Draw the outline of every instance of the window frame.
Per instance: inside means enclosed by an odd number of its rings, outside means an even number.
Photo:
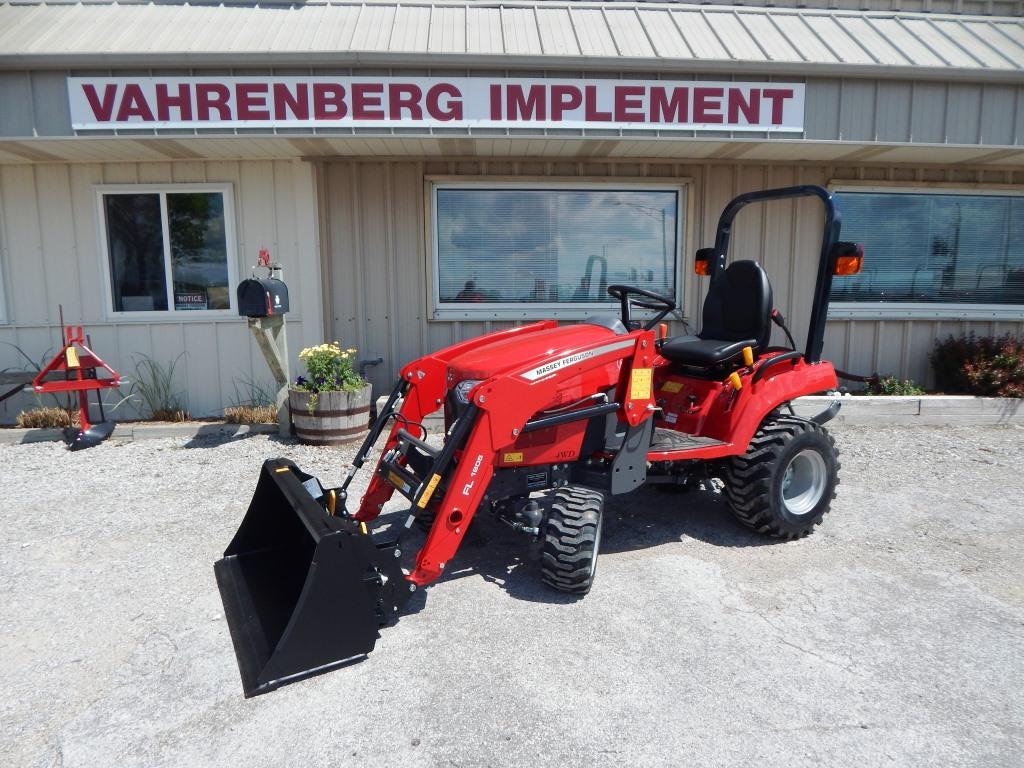
[[[899,320],[954,320],[1005,321],[1024,320],[1024,304],[961,303],[943,302],[862,302],[836,301],[829,304],[828,319]],[[1016,197],[1024,196],[1024,189],[1017,185],[974,185],[961,183],[936,182],[932,184],[889,182],[881,184],[874,182],[833,181],[827,185],[831,193],[860,193],[940,195],[957,195]],[[865,264],[870,264],[871,253],[865,252]]]
[[[143,183],[139,184],[110,184],[94,185],[99,250],[98,255],[103,284],[105,316],[107,320],[152,322],[158,320],[189,321],[206,321],[226,318],[237,314],[236,290],[238,283],[238,265],[235,210],[232,183]],[[178,310],[173,308],[173,285],[169,227],[163,226],[168,220],[166,195],[177,193],[221,193],[223,197],[225,228],[225,247],[228,271],[228,291],[229,305],[228,309]],[[112,280],[104,196],[113,194],[159,194],[160,200],[165,277],[168,294],[168,310],[118,311],[114,309]]]
[[[692,178],[653,178],[621,177],[576,178],[533,176],[425,176],[427,259],[427,320],[432,322],[483,321],[530,321],[544,319],[581,320],[596,313],[619,312],[619,303],[609,296],[607,302],[586,304],[565,302],[455,304],[441,302],[437,231],[437,190],[442,189],[463,189],[476,187],[483,189],[538,189],[542,190],[573,189],[656,191],[671,191],[677,194],[677,216],[673,265],[675,273],[673,283],[678,311],[682,310],[685,253],[689,251],[692,232],[687,226],[692,220],[690,208],[693,196],[690,192]],[[634,312],[637,317],[653,316],[653,312],[638,309]]]

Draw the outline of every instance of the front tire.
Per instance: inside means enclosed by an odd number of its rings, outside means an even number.
[[[589,592],[593,584],[602,529],[604,497],[600,492],[580,486],[566,486],[556,491],[549,513],[544,523],[541,554],[541,569],[543,582],[561,592],[583,595]]]
[[[747,527],[776,538],[795,539],[808,535],[822,520],[835,496],[840,466],[834,441],[825,428],[814,422],[790,416],[776,415],[765,421],[756,433],[744,455],[730,458],[726,463],[724,473],[724,492],[737,519]]]

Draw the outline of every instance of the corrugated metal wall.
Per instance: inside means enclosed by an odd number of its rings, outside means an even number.
[[[804,183],[826,184],[832,181],[1010,183],[1018,178],[1012,171],[864,166],[854,167],[662,163],[461,161],[445,162],[351,162],[330,162],[320,166],[324,201],[325,257],[329,295],[325,301],[333,336],[359,347],[367,356],[382,355],[386,363],[371,373],[376,387],[387,387],[404,362],[431,349],[511,323],[427,321],[428,269],[424,180],[426,176],[546,176],[563,178],[636,177],[691,179],[692,216],[686,236],[686,263],[682,273],[685,316],[693,323],[699,316],[704,283],[693,276],[689,266],[693,248],[712,244],[719,213],[727,201],[742,191]],[[806,335],[821,225],[820,203],[809,200],[777,202],[745,211],[738,217],[733,239],[733,254],[760,260],[772,276],[776,306],[785,314],[800,344]],[[894,374],[930,383],[927,354],[936,338],[972,330],[979,334],[1024,333],[1024,322],[830,320],[828,324],[825,352],[839,367],[852,372]]]
[[[98,215],[94,186],[100,184],[231,182],[234,192],[238,275],[248,276],[262,246],[284,265],[293,311],[288,318],[290,352],[294,360],[298,348],[321,340],[321,311],[316,189],[312,166],[301,162],[245,162],[207,162],[0,166],[0,265],[5,270],[7,325],[0,325],[0,369],[25,367],[18,348],[37,361],[59,348],[58,305],[63,305],[65,322],[85,325],[97,352],[124,375],[134,379],[135,360],[144,354],[164,364],[181,356],[176,375],[190,412],[197,416],[212,415],[236,399],[236,386],[244,391],[246,378],[268,385],[273,380],[242,318],[231,316],[215,320],[178,317],[165,321],[109,320],[104,306],[102,281],[108,279],[106,264],[98,253],[97,225]],[[18,411],[34,402],[31,395],[21,395],[0,406],[0,421],[11,421]],[[117,413],[122,419],[135,413],[126,405]]]

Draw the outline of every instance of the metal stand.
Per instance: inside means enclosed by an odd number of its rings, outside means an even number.
[[[275,400],[278,417],[279,433],[283,438],[291,434],[290,414],[288,407],[288,389],[290,378],[285,322],[285,316],[277,315],[268,317],[248,318],[248,325],[269,367],[278,387]]]

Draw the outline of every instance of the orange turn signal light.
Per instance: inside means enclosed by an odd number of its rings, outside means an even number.
[[[842,244],[841,245],[848,246],[837,254],[834,263],[833,274],[837,276],[846,276],[859,274],[861,272],[864,254],[863,253],[863,246],[859,244]]]
[[[714,260],[717,258],[714,248],[709,248],[698,249],[695,256],[694,266],[694,270],[697,275],[703,276],[707,276],[711,274]]]

